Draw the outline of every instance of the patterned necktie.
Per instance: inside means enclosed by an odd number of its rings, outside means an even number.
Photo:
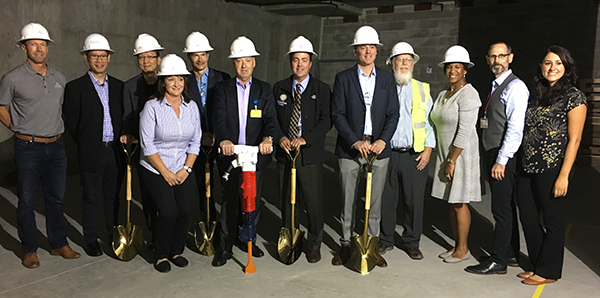
[[[294,95],[294,99],[293,110],[291,120],[289,127],[289,132],[288,134],[291,139],[294,139],[299,137],[300,128],[298,124],[299,124],[299,120],[301,108],[301,89],[300,91],[301,85],[297,83]]]

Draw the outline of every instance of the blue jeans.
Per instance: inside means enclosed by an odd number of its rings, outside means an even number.
[[[15,160],[17,172],[17,191],[18,201],[17,212],[18,234],[22,243],[24,253],[30,253],[35,252],[39,246],[38,235],[38,230],[36,225],[34,209],[38,184],[42,179],[45,203],[46,227],[48,239],[51,247],[55,249],[60,248],[68,244],[66,238],[67,234],[63,214],[63,199],[65,191],[67,164],[64,142],[62,138],[52,143],[47,144],[43,143],[30,142],[15,138]]]

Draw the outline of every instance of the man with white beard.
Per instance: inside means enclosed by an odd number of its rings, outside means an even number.
[[[388,174],[382,198],[381,225],[379,251],[383,254],[394,247],[394,235],[396,224],[396,210],[400,190],[403,198],[405,223],[402,235],[403,247],[411,259],[418,260],[422,259],[423,255],[419,248],[419,244],[422,232],[424,196],[428,172],[428,164],[431,153],[436,144],[433,130],[429,123],[429,116],[433,103],[430,93],[429,84],[415,80],[412,76],[414,64],[418,62],[419,56],[414,51],[411,45],[405,42],[399,42],[393,48],[387,63],[392,67],[397,87],[397,96],[399,103],[399,120],[394,134],[390,142],[392,153],[388,168]]]

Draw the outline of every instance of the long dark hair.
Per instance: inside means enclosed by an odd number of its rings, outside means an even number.
[[[171,77],[169,76],[159,76],[158,79],[157,92],[156,97],[158,101],[162,101],[165,96],[166,91],[165,86],[164,87],[166,78]],[[185,103],[189,103],[191,101],[191,97],[189,96],[188,85],[188,76],[182,75],[184,79],[184,88],[182,94]],[[175,75],[178,76],[180,75]]]
[[[534,103],[537,106],[548,106],[560,101],[571,87],[575,87],[577,84],[576,64],[569,51],[561,46],[554,45],[545,50],[541,59],[540,58],[540,63],[542,63],[544,58],[550,53],[558,55],[561,60],[565,70],[564,74],[551,88],[548,81],[543,77],[540,66],[537,67],[537,73],[533,80],[536,84],[536,95]]]

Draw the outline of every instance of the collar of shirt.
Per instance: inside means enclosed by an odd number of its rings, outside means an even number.
[[[396,83],[397,89],[397,95],[400,96],[402,92],[403,91],[408,89],[405,88],[408,88],[412,86],[412,78],[409,82],[403,85]],[[411,99],[412,101],[412,98]]]
[[[160,106],[167,106],[171,107],[171,106],[168,102],[165,95],[161,101],[160,104]],[[190,104],[188,103],[186,103],[183,97],[183,95],[181,95],[181,104],[185,107],[186,107]]]
[[[492,83],[492,92],[493,94],[495,90],[512,74],[512,70],[510,69],[509,69],[499,77],[495,79]]]
[[[209,72],[209,68],[207,67],[205,71],[201,77],[201,82],[206,84],[208,80]]]
[[[24,63],[25,67],[30,75],[34,75],[39,74],[36,70],[34,70],[32,66],[26,61]],[[54,69],[50,67],[50,66],[46,64],[47,69],[46,70],[46,76],[53,75],[54,75]]]
[[[360,66],[357,66],[357,73],[360,79],[360,77],[363,77],[370,78],[372,76],[376,76],[376,68],[374,65],[371,74],[371,76],[367,76],[362,70]]]
[[[246,84],[246,86],[244,86],[242,82],[236,77],[236,84],[238,88],[246,89],[250,87],[251,87],[252,83],[252,76],[250,79]]]
[[[310,79],[310,74],[308,74],[308,75],[302,82],[298,83],[296,79],[293,80],[292,88],[292,92],[295,92],[297,84],[300,84],[301,88],[300,87],[301,92],[299,93],[303,93],[306,89],[307,86]]]
[[[99,80],[88,70],[88,75],[89,75],[91,79],[93,84],[97,86],[103,87],[108,86],[108,77],[105,73],[105,77],[104,84],[101,84]]]

